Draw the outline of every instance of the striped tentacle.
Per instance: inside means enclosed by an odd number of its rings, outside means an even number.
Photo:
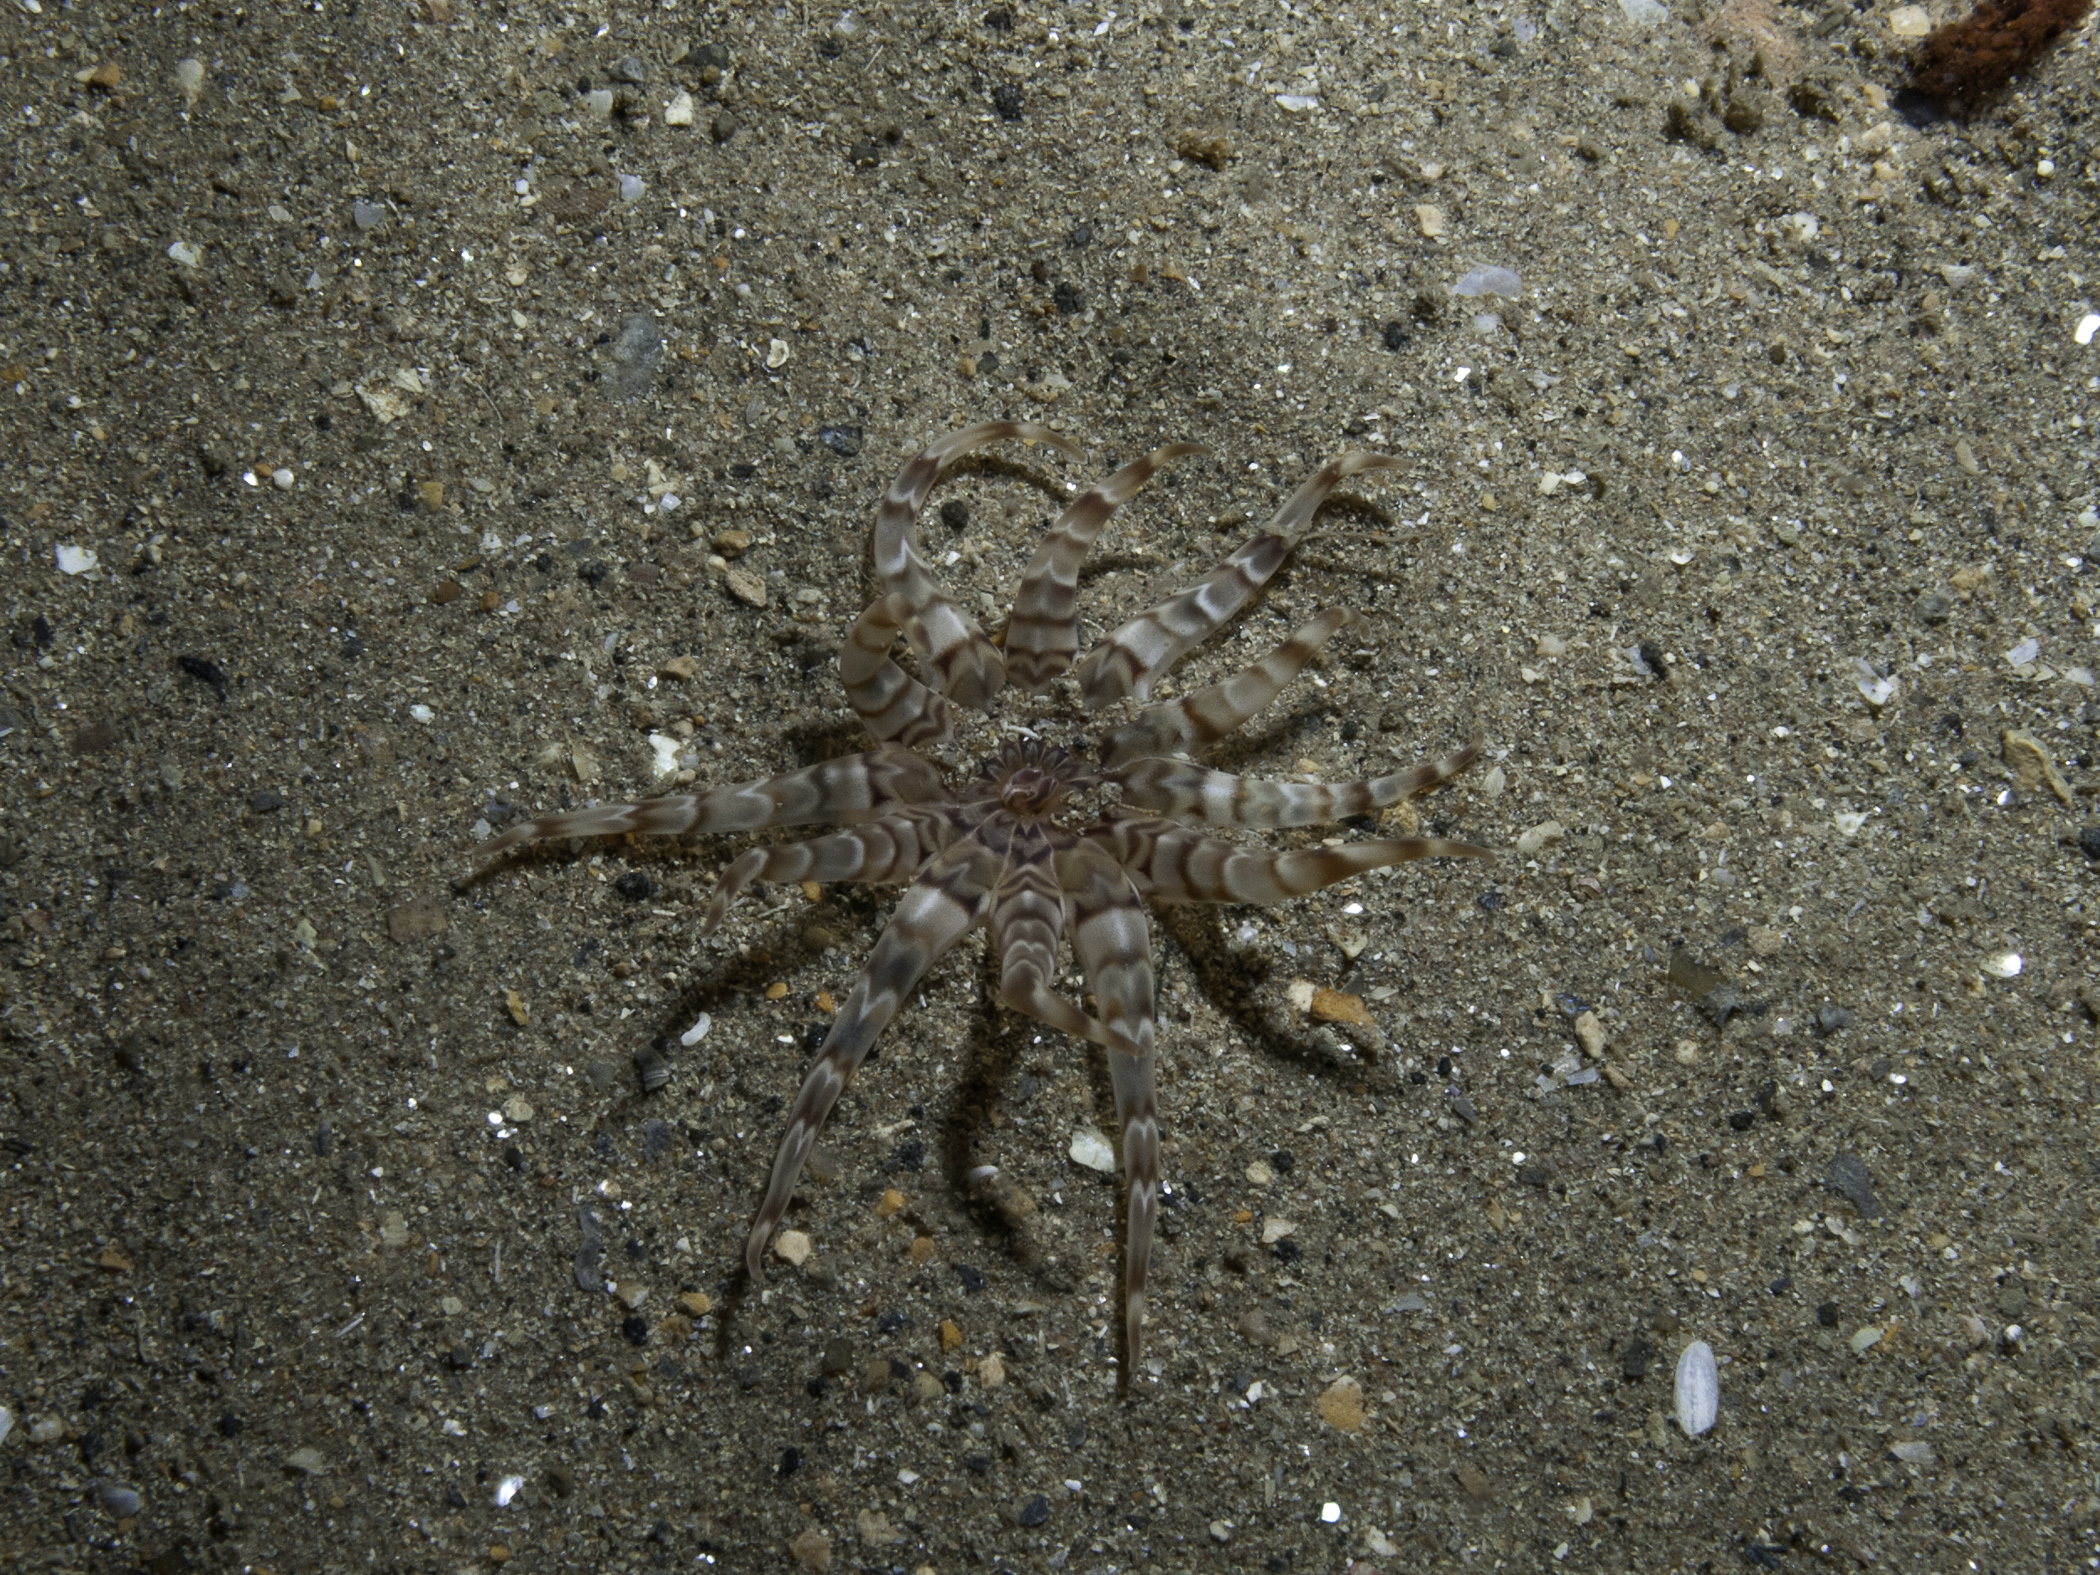
[[[1058,860],[1060,879],[1069,896],[1071,937],[1103,1020],[1115,1038],[1107,1053],[1116,1099],[1126,1191],[1125,1274],[1125,1385],[1133,1383],[1142,1347],[1143,1313],[1162,1182],[1161,1136],[1155,1096],[1155,986],[1147,918],[1140,895],[1127,874],[1092,844],[1081,839]]]
[[[1366,621],[1350,608],[1330,608],[1257,662],[1228,679],[1181,698],[1147,707],[1130,723],[1108,735],[1100,748],[1105,765],[1116,767],[1145,756],[1197,753],[1234,731],[1269,704],[1340,628]]]
[[[988,927],[1001,962],[999,993],[1002,1003],[1062,1032],[1108,1047],[1130,1048],[1107,1027],[1052,990],[1049,985],[1056,972],[1058,947],[1067,923],[1067,907],[1056,864],[1056,846],[1070,846],[1074,839],[1058,832],[1058,843],[1041,827],[1021,822],[1014,828],[1008,851],[1008,865],[995,892]]]
[[[1432,857],[1493,858],[1489,849],[1441,838],[1378,839],[1286,852],[1246,847],[1163,820],[1120,818],[1089,828],[1085,834],[1128,872],[1137,889],[1153,901],[1271,904],[1303,896],[1369,870]]]
[[[850,705],[876,740],[912,748],[947,737],[951,725],[947,700],[904,672],[889,655],[907,616],[905,599],[899,595],[880,596],[855,620],[841,654],[841,679]]]
[[[1073,502],[1056,521],[1028,565],[1014,601],[1004,646],[1008,677],[1025,692],[1040,693],[1069,668],[1079,648],[1076,595],[1079,572],[1085,556],[1109,519],[1164,465],[1177,458],[1210,452],[1194,443],[1168,444],[1125,466]]]
[[[532,819],[510,828],[486,846],[489,857],[525,842],[557,837],[583,837],[631,833],[671,835],[739,831],[813,823],[852,825],[882,815],[900,806],[939,800],[946,792],[936,765],[924,758],[901,751],[882,750],[840,757],[773,778],[718,788],[702,794],[669,795],[631,804],[604,805]]]
[[[830,1112],[879,1035],[928,967],[985,918],[996,862],[975,839],[967,839],[937,858],[905,892],[828,1034],[794,1102],[747,1245],[746,1266],[753,1283],[763,1282],[762,1253],[768,1238],[785,1213],[802,1170]]]
[[[1121,784],[1125,804],[1184,821],[1221,826],[1280,828],[1329,823],[1385,807],[1454,777],[1478,756],[1482,746],[1476,741],[1447,757],[1376,778],[1329,785],[1282,782],[1238,776],[1189,763],[1155,758],[1141,759],[1105,774],[1107,780]]]
[[[717,929],[740,894],[755,881],[802,881],[889,884],[911,879],[964,830],[959,812],[944,807],[910,811],[886,817],[846,831],[791,844],[750,849],[737,858],[723,874],[703,914],[699,929],[703,937]]]
[[[1262,532],[1250,539],[1201,582],[1131,620],[1081,660],[1077,670],[1085,706],[1094,710],[1127,696],[1147,699],[1157,678],[1240,609],[1263,586],[1303,538],[1321,504],[1341,481],[1367,470],[1401,468],[1399,459],[1355,450],[1327,463],[1286,501]]]
[[[941,469],[954,458],[991,442],[1012,439],[1046,442],[1075,458],[1082,457],[1077,445],[1046,427],[1026,422],[992,422],[975,425],[933,441],[902,469],[885,494],[873,532],[873,565],[880,595],[902,598],[903,628],[932,687],[960,704],[981,710],[1005,682],[1005,661],[975,622],[940,589],[912,537],[916,517]]]

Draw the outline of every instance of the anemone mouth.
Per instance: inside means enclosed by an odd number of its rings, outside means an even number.
[[[980,781],[1008,812],[1031,818],[1049,818],[1073,796],[1098,785],[1098,777],[1067,749],[1032,738],[1009,741],[980,765]]]

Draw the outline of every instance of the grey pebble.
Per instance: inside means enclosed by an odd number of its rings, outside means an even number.
[[[663,1120],[653,1118],[644,1123],[644,1162],[653,1161],[670,1146],[672,1139],[671,1129]]]
[[[288,801],[282,794],[266,790],[252,794],[249,801],[251,810],[257,814],[271,813],[284,808]]]
[[[635,1052],[633,1058],[644,1092],[654,1092],[664,1086],[669,1080],[672,1069],[671,1061],[655,1045],[644,1045]]]
[[[1478,1120],[1478,1112],[1472,1101],[1455,1088],[1449,1088],[1446,1092],[1447,1103],[1452,1111],[1464,1122],[1470,1125]]]
[[[615,367],[608,379],[619,399],[631,401],[639,398],[648,392],[663,354],[663,336],[653,317],[645,313],[635,313],[625,318],[610,351]]]
[[[819,429],[818,439],[824,446],[842,457],[851,458],[857,456],[861,450],[863,439],[863,429],[857,426],[835,425],[825,425]]]
[[[384,205],[364,199],[354,199],[351,204],[351,216],[356,227],[362,231],[370,231],[380,226],[387,218],[387,210]]]
[[[1919,620],[1928,625],[1937,625],[1945,623],[1951,614],[1953,604],[1951,598],[1942,592],[1932,591],[1920,596],[1914,606],[1914,610]]]
[[[629,56],[619,60],[614,73],[618,80],[636,85],[644,85],[648,78],[647,66],[639,57]]]
[[[1038,1494],[1032,1496],[1019,1505],[1016,1511],[1017,1524],[1025,1528],[1032,1528],[1044,1525],[1050,1517],[1049,1501],[1045,1495]]]
[[[1814,1022],[1814,1030],[1819,1036],[1828,1037],[1851,1027],[1855,1020],[1854,1014],[1848,1009],[1834,1005],[1827,1004],[1818,1010]]]
[[[595,1058],[587,1064],[586,1079],[596,1091],[603,1092],[612,1086],[617,1075],[616,1070],[611,1062],[602,1058]]]
[[[1841,1153],[1833,1158],[1823,1178],[1824,1185],[1849,1200],[1866,1220],[1880,1219],[1883,1211],[1875,1194],[1872,1178],[1865,1164],[1854,1155]]]
[[[578,1223],[582,1240],[573,1257],[573,1275],[579,1289],[596,1294],[603,1288],[599,1267],[603,1255],[604,1241],[602,1229],[590,1205],[585,1204],[578,1207]]]
[[[98,1485],[97,1496],[102,1508],[114,1518],[122,1519],[136,1516],[140,1512],[142,1500],[136,1490],[123,1484],[106,1481]]]

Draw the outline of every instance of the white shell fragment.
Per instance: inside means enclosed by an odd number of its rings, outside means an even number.
[[[1865,659],[1853,658],[1852,666],[1857,686],[1870,707],[1879,710],[1887,706],[1899,691],[1899,684],[1895,679],[1882,677]]]
[[[2100,332],[2100,314],[2088,313],[2082,317],[2076,327],[2074,334],[2075,342],[2081,346],[2089,345],[2094,339],[2096,332]]]
[[[703,1040],[711,1030],[711,1018],[709,1014],[702,1012],[691,1026],[680,1037],[680,1045],[689,1048]]]
[[[56,549],[56,564],[62,573],[69,576],[79,575],[95,569],[99,561],[93,549],[71,544],[59,544]]]
[[[1713,1350],[1704,1341],[1696,1341],[1686,1347],[1679,1359],[1675,1376],[1675,1414],[1679,1425],[1688,1436],[1697,1437],[1712,1429],[1717,1421],[1719,1392],[1717,1364]]]
[[[678,758],[683,742],[675,736],[651,732],[646,740],[653,754],[651,769],[654,777],[661,778],[673,774],[678,768]]]
[[[1081,1126],[1074,1131],[1068,1150],[1069,1157],[1075,1163],[1089,1169],[1105,1174],[1113,1173],[1117,1165],[1113,1147],[1101,1132],[1090,1126]]]
[[[1993,954],[1985,958],[1981,966],[1984,972],[1998,979],[2010,979],[2018,976],[2023,970],[2023,959],[2019,953],[2007,951]]]
[[[524,1485],[525,1479],[520,1475],[507,1475],[500,1480],[493,1496],[493,1502],[496,1507],[507,1507]]]

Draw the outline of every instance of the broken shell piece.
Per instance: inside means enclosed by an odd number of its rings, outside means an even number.
[[[2018,976],[2023,970],[2023,959],[2019,953],[2008,951],[1993,954],[1985,958],[1981,965],[1984,972],[1995,978],[2010,979]]]

